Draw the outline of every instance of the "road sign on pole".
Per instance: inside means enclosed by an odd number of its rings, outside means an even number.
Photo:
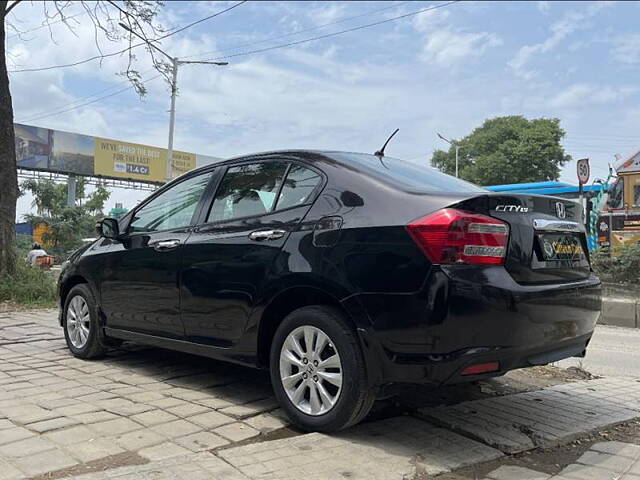
[[[590,175],[590,167],[588,158],[584,158],[577,161],[577,175],[579,183],[582,185],[586,184],[588,182]]]
[[[588,211],[584,202],[583,185],[587,183],[589,179],[590,175],[590,167],[588,158],[587,158],[577,160],[577,175],[579,183],[579,199],[583,212]],[[589,228],[587,224],[587,229]]]

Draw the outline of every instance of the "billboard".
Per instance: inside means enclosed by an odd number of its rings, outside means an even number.
[[[17,168],[42,171],[129,180],[152,183],[164,183],[166,178],[167,150],[163,148],[55,130],[20,124],[14,124],[17,161]],[[173,150],[173,178],[202,165],[214,162],[217,158]]]

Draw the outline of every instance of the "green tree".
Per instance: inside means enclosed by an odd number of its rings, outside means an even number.
[[[104,205],[109,198],[111,193],[102,185],[98,185],[94,191],[88,196],[84,206],[88,213],[94,216],[104,216],[103,208],[104,210]]]
[[[572,159],[566,154],[560,142],[566,133],[560,126],[560,120],[555,118],[528,119],[522,116],[506,116],[489,119],[467,136],[456,142],[447,151],[439,150],[434,151],[431,164],[448,174],[455,175],[455,145],[459,145],[459,173],[461,178],[480,185],[490,185],[558,180],[561,166]]]
[[[110,195],[109,191],[100,184],[94,191],[86,195],[85,182],[80,178],[78,182],[76,193],[81,192],[82,197],[78,198],[75,206],[67,206],[67,184],[57,184],[50,180],[39,180],[29,179],[21,183],[22,192],[30,191],[34,198],[32,205],[37,210],[35,215],[26,215],[25,219],[33,224],[44,222],[50,227],[50,233],[44,235],[44,240],[53,246],[49,252],[59,257],[63,257],[82,244],[82,239],[95,236],[94,226],[96,221],[103,216],[104,206]]]
[[[82,0],[75,2],[64,0],[50,0],[42,3],[42,24],[50,27],[54,22],[62,22],[75,33],[74,27],[77,22],[89,22],[94,28],[92,40],[95,44],[97,53],[96,59],[105,58],[116,54],[104,52],[102,41],[115,42],[121,46],[119,53],[126,57],[126,66],[120,74],[127,77],[141,96],[146,92],[140,74],[133,66],[136,60],[135,48],[149,44],[165,37],[158,36],[163,30],[156,22],[156,16],[164,2],[157,0]],[[7,66],[6,37],[7,30],[19,34],[23,33],[16,25],[11,23],[9,15],[12,11],[17,12],[24,0],[0,0],[0,277],[15,272],[15,226],[16,204],[19,193],[17,176],[13,111]],[[152,48],[146,48],[155,68],[169,81],[169,66],[167,62],[158,59]],[[75,5],[85,13],[80,20],[77,15],[71,17],[69,12]]]

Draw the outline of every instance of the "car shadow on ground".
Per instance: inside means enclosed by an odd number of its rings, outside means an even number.
[[[143,379],[136,380],[144,386],[146,376],[149,382],[165,382],[173,387],[202,392],[235,405],[268,400],[274,397],[268,372],[199,356],[158,348],[126,343],[110,352],[104,362]],[[455,404],[461,402],[528,391],[581,378],[554,367],[538,367],[534,369],[528,369],[511,372],[504,376],[482,381],[449,386],[409,385],[395,385],[384,389],[366,421],[374,421],[401,415],[410,414],[421,408]],[[274,409],[278,408],[274,401]]]

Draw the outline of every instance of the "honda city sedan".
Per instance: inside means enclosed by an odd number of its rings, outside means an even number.
[[[377,396],[393,383],[453,384],[502,375],[512,369],[547,364],[567,357],[584,355],[601,311],[601,283],[590,267],[581,204],[561,198],[491,192],[428,167],[385,156],[327,151],[282,151],[243,156],[196,169],[166,184],[121,219],[106,218],[96,225],[100,238],[73,254],[59,278],[60,321],[71,354],[86,359],[97,357],[117,342],[128,341],[181,351],[269,370],[276,396],[294,425],[308,431],[335,431],[355,424],[366,416]]]

